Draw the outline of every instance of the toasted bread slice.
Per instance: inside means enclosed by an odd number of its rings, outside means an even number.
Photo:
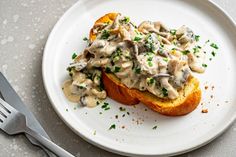
[[[138,90],[139,89],[130,89],[123,84],[121,82],[115,75],[111,73],[107,73],[103,72],[103,74],[102,78],[105,88],[107,92],[108,96],[117,101],[127,105],[131,105],[136,104],[140,101],[145,105],[149,107],[153,110],[165,115],[171,116],[175,116],[184,115],[191,112],[192,111],[197,107],[200,102],[201,98],[201,91],[199,87],[199,82],[196,78],[192,77],[188,79],[188,81],[184,87],[180,92],[179,90],[179,96],[178,98],[173,100],[169,99],[163,99],[159,98],[147,91],[143,92]],[[113,22],[117,15],[117,13],[108,13],[102,17],[97,20],[94,25],[101,23]],[[91,29],[90,34],[90,40],[92,41],[96,39],[96,35],[93,31],[93,29]]]

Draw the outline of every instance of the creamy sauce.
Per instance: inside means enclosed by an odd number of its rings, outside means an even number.
[[[182,89],[191,75],[192,75],[192,71],[200,73],[204,72],[205,68],[203,66],[205,55],[201,47],[197,45],[193,31],[189,27],[183,26],[176,30],[171,30],[160,22],[156,22],[144,21],[137,27],[128,20],[130,19],[119,14],[113,23],[107,24],[97,24],[93,31],[96,34],[97,38],[86,47],[83,54],[75,59],[73,63],[69,66],[69,72],[71,76],[71,80],[64,82],[63,89],[65,96],[71,101],[76,102],[80,102],[82,105],[91,107],[96,106],[97,102],[107,97],[106,91],[102,88],[101,75],[102,68],[105,72],[112,73],[118,77],[123,84],[130,88],[135,88],[144,91],[148,91],[158,97],[165,99],[175,99],[179,96],[178,91]]]

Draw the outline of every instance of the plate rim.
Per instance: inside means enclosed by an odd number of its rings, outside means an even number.
[[[90,137],[85,135],[81,133],[72,126],[66,119],[64,114],[57,107],[54,103],[53,99],[50,94],[46,79],[46,64],[45,62],[46,54],[49,48],[52,41],[53,41],[53,37],[61,23],[63,23],[65,19],[69,16],[72,11],[75,8],[81,4],[79,3],[83,3],[88,0],[82,0],[78,1],[74,4],[68,9],[66,11],[59,19],[53,27],[49,35],[45,45],[42,60],[42,75],[44,87],[47,95],[54,110],[60,118],[72,131],[78,135],[83,139],[88,142],[98,147],[110,152],[118,154],[128,156],[126,155],[133,156],[164,156],[171,156],[178,155],[192,151],[201,147],[209,143],[218,137],[230,127],[236,119],[236,113],[229,121],[228,119],[227,123],[216,131],[214,135],[209,138],[205,140],[203,140],[197,144],[191,147],[177,151],[167,153],[163,154],[146,154],[138,153],[140,154],[135,153],[131,153],[127,151],[121,150],[116,149],[111,147],[107,147],[91,139],[90,138]],[[236,23],[230,15],[220,6],[215,2],[212,0],[207,0],[209,1],[204,1],[204,3],[207,3],[215,8],[219,12],[227,18],[227,19],[234,28],[236,31]]]

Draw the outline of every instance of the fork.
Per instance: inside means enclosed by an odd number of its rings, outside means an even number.
[[[43,145],[50,150],[60,157],[74,157],[74,156],[65,150],[46,138],[37,133],[33,130],[26,126],[26,119],[25,115],[24,115],[11,106],[6,102],[2,99],[0,97],[0,128],[5,132],[10,135],[13,135],[23,133],[27,134],[33,137],[37,140]]]

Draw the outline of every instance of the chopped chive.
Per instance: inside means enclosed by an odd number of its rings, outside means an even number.
[[[181,51],[183,55],[186,55],[191,52],[188,50],[184,50],[186,51]]]
[[[151,67],[153,66],[153,63],[150,61],[148,61],[148,66]]]
[[[111,73],[111,68],[109,67],[105,67],[105,72],[107,73]]]
[[[141,40],[142,38],[138,36],[135,36],[135,38],[133,40],[137,42]]]
[[[178,30],[175,29],[171,29],[170,32],[172,35],[176,35],[176,31]]]
[[[220,49],[219,48],[215,43],[211,43],[210,46],[216,49]]]
[[[157,128],[157,126],[155,126],[151,129],[156,130]]]
[[[148,57],[147,61],[152,61],[153,57]]]
[[[206,68],[207,66],[207,64],[202,64],[202,66]]]
[[[100,107],[102,108],[105,109],[103,108],[108,108],[109,103],[104,102],[104,104]]]
[[[195,41],[197,41],[198,42],[200,38],[200,36],[199,35],[195,35]]]
[[[163,58],[163,61],[168,62],[168,58],[164,57],[166,58]]]
[[[126,23],[130,22],[130,18],[126,16],[125,15],[124,19],[122,19],[119,21]]]
[[[153,78],[148,78],[147,81],[148,86],[149,85],[155,83],[155,79]]]
[[[213,50],[211,53],[214,58],[216,54]]]
[[[114,129],[117,127],[115,126],[117,125],[113,124],[109,127],[109,130]]]
[[[162,88],[162,92],[164,97],[167,97],[168,96],[168,92],[166,88]]]
[[[109,107],[108,107],[103,110],[109,110],[111,108]]]
[[[114,72],[116,72],[114,73],[120,72],[121,68],[122,67],[115,66]]]
[[[85,38],[84,36],[83,41],[88,41],[89,40],[86,36]]]
[[[78,56],[76,55],[78,54],[74,53],[73,52],[72,59],[74,59]]]
[[[106,30],[103,30],[101,35],[101,39],[108,39],[110,35],[110,32]]]

